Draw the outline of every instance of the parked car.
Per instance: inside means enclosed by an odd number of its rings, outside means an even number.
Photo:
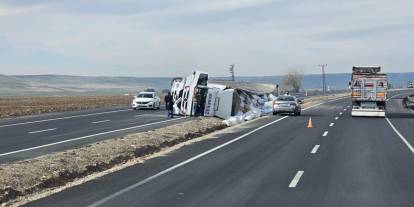
[[[414,86],[413,82],[409,82],[407,85],[407,88],[414,88]]]
[[[303,102],[294,96],[286,95],[281,95],[283,96],[278,96],[273,105],[273,115],[275,115],[279,113],[285,113],[294,114],[295,116],[299,116],[301,113],[301,102]]]
[[[155,92],[139,92],[134,98],[131,105],[134,110],[141,109],[160,109],[160,103],[161,105],[160,97],[157,96]]]

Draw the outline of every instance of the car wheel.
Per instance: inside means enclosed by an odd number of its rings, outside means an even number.
[[[274,111],[273,114],[273,115],[277,115],[278,113]]]

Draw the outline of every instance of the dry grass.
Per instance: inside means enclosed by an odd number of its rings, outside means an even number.
[[[20,116],[31,115],[54,112],[60,112],[81,110],[115,106],[128,106],[133,98],[132,96],[69,96],[67,97],[0,97],[0,118]]]

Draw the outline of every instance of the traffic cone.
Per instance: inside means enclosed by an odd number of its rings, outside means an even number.
[[[312,120],[310,117],[308,123],[307,128],[313,128]]]

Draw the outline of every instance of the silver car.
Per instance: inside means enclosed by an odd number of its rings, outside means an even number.
[[[298,99],[294,96],[287,95],[283,95],[277,97],[276,101],[274,101],[273,108],[273,114],[275,115],[279,113],[291,113],[295,115],[295,116],[299,116],[301,113],[301,103],[302,101]]]

